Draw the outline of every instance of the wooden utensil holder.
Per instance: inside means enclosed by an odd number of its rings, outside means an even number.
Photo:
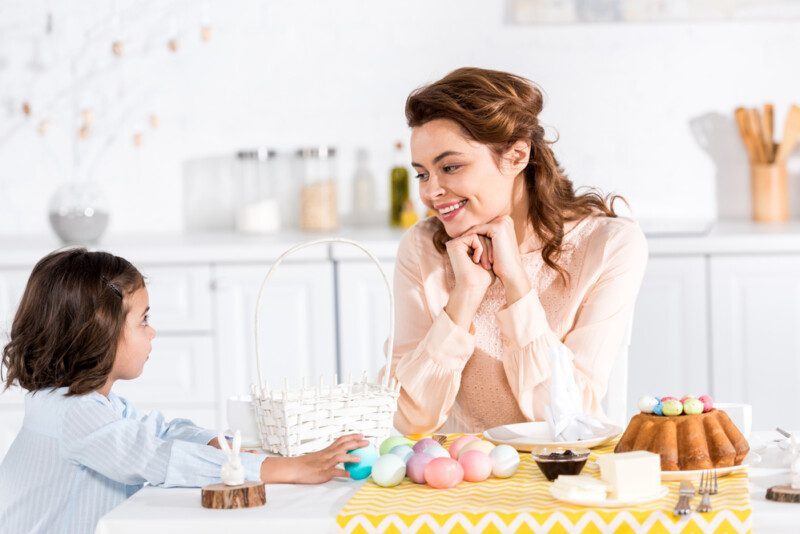
[[[755,222],[774,223],[789,222],[789,202],[787,168],[785,163],[777,162],[769,164],[752,164],[751,171],[752,217]]]

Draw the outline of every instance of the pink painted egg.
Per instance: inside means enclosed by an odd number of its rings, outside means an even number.
[[[412,450],[416,453],[422,453],[428,447],[432,445],[439,445],[439,443],[431,438],[425,438],[415,443]]]
[[[660,398],[660,401],[662,404],[668,400],[678,400],[676,397],[672,396],[666,396]]]
[[[446,489],[454,487],[464,479],[464,470],[459,462],[451,458],[435,458],[426,466],[424,472],[425,482],[430,486],[436,489]]]
[[[480,482],[486,480],[492,474],[493,463],[491,458],[486,454],[480,451],[474,450],[466,452],[460,456],[458,461],[462,466],[464,474],[463,479],[470,482]]]
[[[406,466],[406,474],[411,481],[418,484],[425,484],[425,479],[424,472],[426,467],[435,457],[423,453],[423,451],[412,455],[409,459]]]
[[[450,456],[454,459],[458,459],[458,456],[461,449],[466,444],[479,439],[476,435],[464,435],[454,440],[450,445],[449,450]]]
[[[697,399],[703,403],[703,412],[708,412],[714,409],[714,403],[712,398],[708,395],[702,395]]]

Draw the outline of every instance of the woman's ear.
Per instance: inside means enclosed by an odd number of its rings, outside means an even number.
[[[524,170],[530,160],[531,142],[521,139],[514,142],[506,151],[503,155],[503,159],[507,171],[515,176]]]

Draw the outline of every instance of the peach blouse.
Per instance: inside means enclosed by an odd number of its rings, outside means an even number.
[[[544,419],[544,409],[549,402],[549,347],[562,342],[571,352],[576,382],[583,395],[583,406],[588,413],[603,418],[601,404],[614,360],[622,347],[647,261],[647,243],[637,223],[629,219],[592,216],[566,227],[565,248],[558,262],[569,274],[570,285],[565,286],[555,271],[542,264],[541,245],[536,237],[525,243],[522,260],[533,290],[508,307],[502,283],[498,280],[490,287],[474,318],[471,333],[455,324],[444,311],[455,280],[447,255],[436,251],[432,239],[436,226],[433,218],[419,222],[404,235],[399,247],[394,278],[396,321],[393,373],[402,386],[394,426],[403,433],[445,432],[478,432],[503,424]]]

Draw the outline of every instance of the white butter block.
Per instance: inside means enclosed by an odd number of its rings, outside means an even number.
[[[601,472],[601,479],[608,484],[611,498],[623,500],[642,498],[658,493],[661,481],[660,455],[645,451],[630,451],[632,452],[617,453],[599,456],[597,461]]]
[[[553,490],[561,497],[570,500],[595,501],[601,501],[606,500],[608,488],[606,484],[600,480],[588,475],[561,475],[553,482]]]

